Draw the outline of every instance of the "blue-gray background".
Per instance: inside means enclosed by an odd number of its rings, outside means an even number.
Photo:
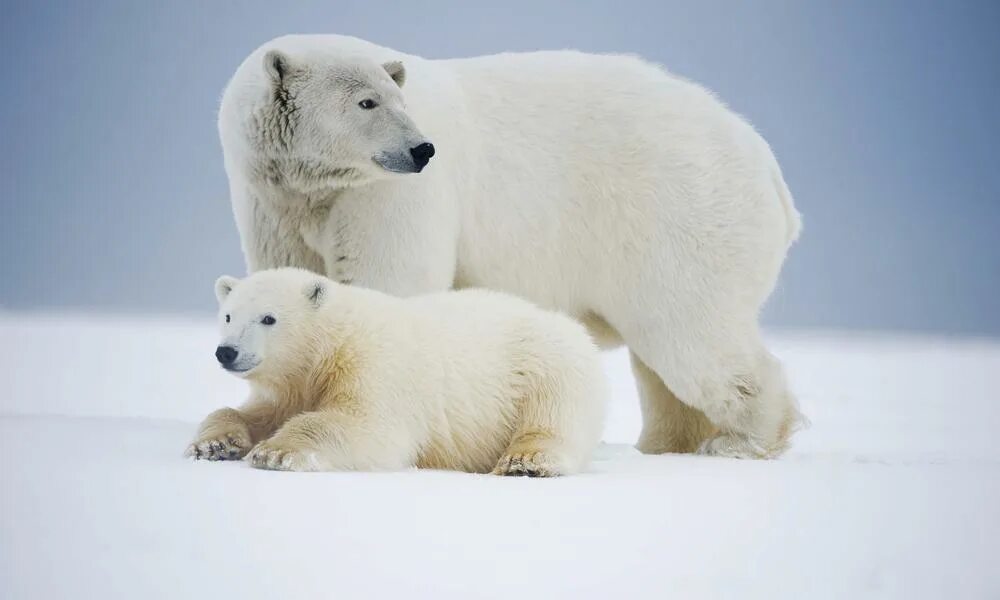
[[[214,313],[211,283],[218,274],[244,270],[231,213],[215,124],[218,99],[229,75],[253,48],[276,35],[298,32],[344,32],[412,53],[438,58],[520,50],[563,48],[638,53],[708,86],[754,123],[774,147],[805,221],[804,237],[794,250],[764,320],[770,325],[931,331],[1000,336],[1000,147],[1000,2],[777,2],[397,2],[203,2],[2,2],[0,36],[4,69],[0,99],[0,203],[0,306],[10,309]]]

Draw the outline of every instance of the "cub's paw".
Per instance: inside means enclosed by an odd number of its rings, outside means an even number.
[[[265,441],[260,443],[251,450],[246,459],[252,467],[271,470],[294,471],[312,471],[317,470],[311,453],[289,448],[270,441]]]
[[[508,476],[551,477],[562,475],[566,473],[560,462],[546,452],[540,451],[521,451],[505,453],[501,458],[493,471],[493,475]]]
[[[185,456],[195,459],[206,460],[238,460],[247,454],[251,446],[249,434],[244,431],[233,431],[225,433],[217,434],[212,433],[205,435],[189,445],[185,452]]]

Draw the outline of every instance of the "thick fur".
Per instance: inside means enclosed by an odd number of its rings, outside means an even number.
[[[561,314],[545,311],[515,297],[484,290],[442,292],[404,299],[353,286],[345,286],[302,269],[280,269],[259,272],[242,281],[227,277],[219,279],[221,345],[238,349],[239,356],[229,367],[252,385],[251,399],[241,408],[216,411],[205,420],[187,454],[200,459],[246,459],[255,467],[288,470],[394,470],[413,466],[507,475],[557,476],[577,472],[586,465],[601,433],[607,391],[597,349],[582,326]],[[275,319],[272,325],[262,323],[265,315]]]
[[[799,234],[800,220],[773,154],[755,130],[701,87],[631,56],[592,55],[569,51],[510,54],[455,60],[425,60],[345,36],[285,36],[262,46],[243,63],[224,92],[219,123],[235,213],[249,270],[292,265],[402,296],[454,287],[485,287],[513,293],[580,319],[604,346],[629,345],[641,394],[644,427],[637,447],[646,452],[703,452],[736,457],[772,457],[783,451],[800,417],[779,365],[761,342],[757,314],[774,287],[789,246]],[[420,139],[432,141],[438,152],[421,174],[389,173],[377,160]],[[300,68],[289,81],[276,81],[261,62],[274,49]],[[359,111],[354,101],[372,93],[386,97],[386,110]],[[270,125],[290,111],[297,117],[282,137]],[[405,66],[405,85],[391,78],[387,62]],[[358,89],[359,73],[369,79]]]

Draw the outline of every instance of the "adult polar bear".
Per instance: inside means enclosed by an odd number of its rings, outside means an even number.
[[[477,286],[507,291],[580,318],[604,347],[628,345],[640,393],[644,425],[637,447],[647,453],[700,451],[735,457],[773,457],[784,450],[799,415],[779,365],[760,341],[758,311],[772,290],[788,248],[798,235],[800,220],[767,142],[704,89],[636,58],[563,51],[500,55],[458,60],[428,60],[341,35],[298,35],[278,38],[257,49],[241,65],[223,94],[219,124],[234,211],[249,271],[286,266],[304,267],[342,281],[404,296],[453,287]]]

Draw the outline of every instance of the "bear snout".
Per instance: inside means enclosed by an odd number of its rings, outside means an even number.
[[[435,149],[432,143],[424,142],[410,149],[410,153],[415,165],[417,172],[420,172],[429,162],[435,153]]]
[[[215,355],[220,364],[224,367],[232,365],[238,356],[239,353],[237,349],[231,346],[222,345],[224,346],[218,346],[215,352]]]

